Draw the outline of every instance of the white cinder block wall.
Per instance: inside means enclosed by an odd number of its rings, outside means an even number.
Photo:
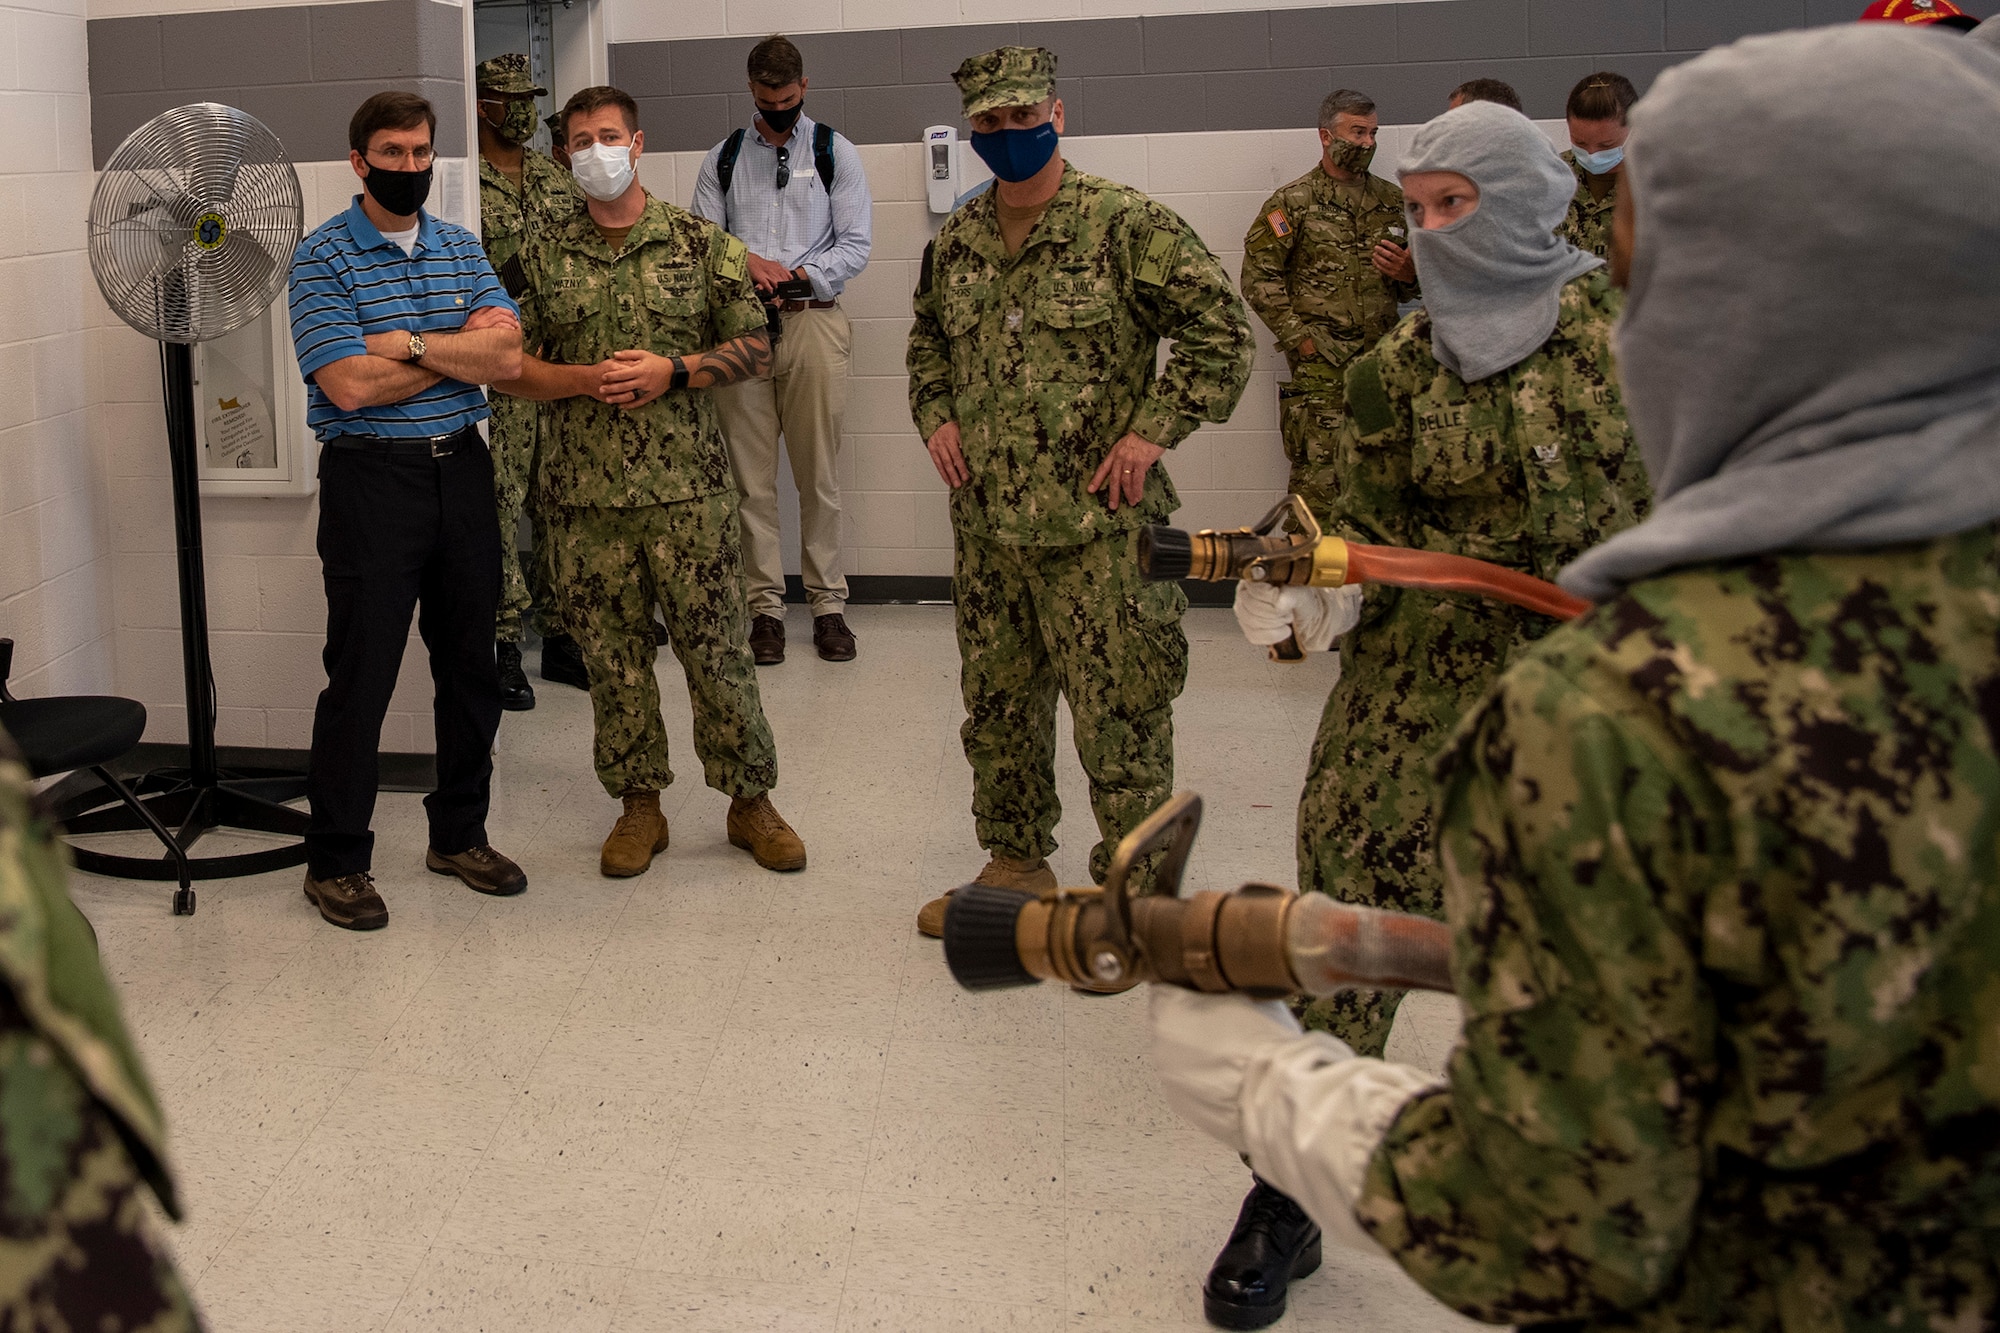
[[[92,179],[85,20],[83,0],[9,0],[0,6],[0,269],[0,636],[17,640],[11,685],[21,695],[109,691],[114,682],[115,640],[107,490],[92,426],[92,372],[83,295],[91,284],[84,258],[82,220]]]

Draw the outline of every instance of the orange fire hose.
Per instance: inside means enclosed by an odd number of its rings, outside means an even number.
[[[1505,601],[1559,620],[1571,620],[1591,609],[1592,603],[1569,594],[1553,583],[1477,559],[1396,547],[1373,546],[1350,542],[1346,544],[1345,584],[1375,583],[1393,586],[1475,594]]]

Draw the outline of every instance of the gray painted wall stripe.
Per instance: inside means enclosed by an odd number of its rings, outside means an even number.
[[[1451,88],[1474,77],[1496,77],[1515,85],[1534,118],[1558,118],[1570,87],[1593,69],[1618,68],[1644,89],[1661,70],[1713,45],[1753,33],[1852,20],[1866,0],[1440,0],[1421,4],[1380,3],[1319,8],[803,34],[794,37],[805,58],[814,114],[861,143],[914,141],[928,124],[960,122],[959,100],[948,76],[963,57],[1012,42],[1054,49],[1070,133],[1100,135],[1288,128],[1311,123],[1318,99],[1338,86],[1358,87],[1377,99],[1385,123],[1419,123],[1439,113]],[[617,44],[610,48],[611,79],[639,100],[650,147],[676,151],[707,148],[752,115],[742,68],[754,36]],[[1961,0],[1962,8],[1983,17],[2000,11],[2000,0]]]
[[[1662,69],[1716,43],[1757,32],[1852,20],[1865,0],[1437,0],[1216,14],[1023,22],[802,34],[814,114],[861,143],[913,141],[929,123],[959,123],[959,101],[949,73],[965,56],[1011,42],[1055,49],[1070,133],[1100,135],[1287,128],[1310,123],[1317,101],[1336,86],[1357,86],[1376,98],[1386,123],[1422,122],[1439,112],[1451,87],[1477,76],[1512,82],[1534,117],[1558,117],[1570,86],[1591,70],[1616,67],[1645,88]],[[462,63],[457,11],[429,0],[365,0],[88,22],[94,151],[99,166],[128,132],[167,107],[203,98],[233,103],[267,121],[297,161],[343,158],[347,118],[366,95],[391,87],[420,92],[437,105],[441,136],[462,136]],[[708,148],[752,115],[742,70],[752,37],[616,44],[609,49],[612,81],[638,98],[650,147],[672,151]],[[2000,12],[2000,0],[1960,1],[1983,18]]]
[[[237,106],[269,124],[295,161],[345,159],[347,123],[360,102],[384,88],[411,90],[430,99],[438,114],[440,141],[453,141],[464,136],[462,43],[459,10],[428,0],[364,0],[341,3],[95,20],[87,24],[94,158],[99,167],[128,133],[160,111],[189,101],[214,100]]]

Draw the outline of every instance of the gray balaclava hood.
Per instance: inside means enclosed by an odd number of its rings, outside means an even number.
[[[1859,549],[1961,532],[2000,517],[2000,50],[1958,35],[1856,24],[1742,40],[1666,72],[1633,112],[1625,186],[1636,209],[1634,268],[1615,344],[1626,408],[1657,496],[1651,517],[1576,560],[1559,580],[1576,594],[1605,601],[1625,584],[1677,566],[1775,551]]]
[[[1560,288],[1603,262],[1556,235],[1576,190],[1576,179],[1544,135],[1520,113],[1490,102],[1469,102],[1422,126],[1398,176],[1430,171],[1454,171],[1472,180],[1481,193],[1476,212],[1440,230],[1410,229],[1413,251],[1437,358],[1467,382],[1476,381],[1520,363],[1546,341],[1558,321]]]

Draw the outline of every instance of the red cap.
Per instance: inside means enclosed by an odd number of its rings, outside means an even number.
[[[1926,25],[1952,19],[1964,19],[1969,17],[1950,0],[1875,0],[1860,17],[1860,21],[1884,21],[1915,25]]]

